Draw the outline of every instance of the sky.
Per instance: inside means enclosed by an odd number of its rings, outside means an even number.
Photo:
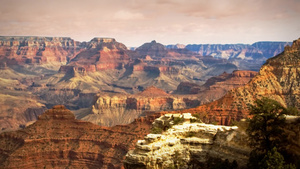
[[[94,37],[109,37],[113,38],[129,47],[136,47],[141,45],[146,42],[154,40],[165,45],[170,44],[205,44],[203,43],[216,44],[243,43],[250,44],[259,41],[292,41],[300,37],[300,0],[0,0],[0,36],[41,36],[70,37],[75,40],[80,41],[89,41]]]

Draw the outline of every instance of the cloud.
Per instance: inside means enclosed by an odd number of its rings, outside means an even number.
[[[300,0],[208,0],[112,0],[108,1],[100,0],[90,0],[82,1],[66,0],[62,1],[56,0],[44,0],[40,1],[32,0],[0,0],[1,4],[0,9],[0,31],[1,35],[27,35],[50,36],[69,36],[78,40],[89,40],[95,36],[108,36],[113,37],[122,42],[131,46],[136,46],[144,42],[155,39],[165,44],[172,43],[219,43],[232,43],[237,42],[244,43],[252,42],[258,40],[289,40],[297,39],[299,35],[300,24],[299,20],[300,16]]]
[[[123,10],[116,12],[114,16],[114,19],[125,20],[139,20],[144,19],[144,18],[143,14],[135,12],[125,11],[126,10]]]

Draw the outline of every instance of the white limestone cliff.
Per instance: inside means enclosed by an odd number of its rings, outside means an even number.
[[[247,138],[246,133],[235,126],[231,127],[227,126],[215,125],[196,122],[196,118],[189,113],[181,114],[167,114],[155,120],[153,124],[154,128],[162,128],[171,127],[161,134],[148,134],[143,140],[139,140],[136,144],[136,148],[127,153],[124,163],[125,168],[128,169],[134,168],[159,169],[167,168],[176,164],[182,168],[186,168],[193,163],[201,164],[206,162],[210,157],[219,158],[223,160],[227,159],[231,162],[236,161],[239,167],[242,167],[246,165],[251,150],[247,143]],[[176,118],[182,118],[183,123],[175,125],[174,124]]]

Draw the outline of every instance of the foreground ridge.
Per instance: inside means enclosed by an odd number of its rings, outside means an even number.
[[[246,166],[251,149],[247,144],[247,137],[244,131],[239,130],[237,126],[230,127],[226,126],[207,124],[200,122],[192,122],[196,119],[189,113],[185,113],[181,114],[166,114],[155,120],[153,124],[154,127],[162,127],[174,123],[174,119],[179,118],[183,118],[184,120],[183,124],[174,125],[166,131],[161,134],[148,134],[144,139],[137,142],[134,150],[130,150],[127,154],[124,163],[125,169],[148,168],[168,168],[178,161],[178,159],[183,161],[181,167],[189,165],[193,161],[194,164],[205,163],[210,158],[220,158],[224,160],[227,159],[231,162],[235,161],[241,166]]]
[[[110,169],[115,168],[122,168],[122,161],[128,150],[133,148],[133,143],[144,136],[143,132],[137,132],[133,130],[138,127],[141,130],[148,132],[148,125],[143,125],[138,121],[132,123],[133,127],[131,125],[121,126],[116,126],[111,128],[98,126],[88,122],[77,120],[72,112],[61,105],[58,105],[46,111],[44,114],[40,115],[37,121],[24,129],[12,132],[0,133],[0,168],[87,168],[106,168]]]

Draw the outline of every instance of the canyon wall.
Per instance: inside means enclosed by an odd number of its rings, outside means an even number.
[[[267,60],[266,62],[261,68],[257,76],[254,77],[249,83],[244,86],[233,89],[220,99],[193,109],[186,110],[183,112],[191,112],[200,114],[205,119],[209,122],[215,121],[221,124],[229,125],[232,120],[239,120],[248,116],[248,105],[253,104],[257,98],[268,97],[277,101],[286,107],[296,107],[299,111],[300,107],[300,97],[299,93],[300,89],[300,52],[300,38],[299,40],[294,41],[292,46],[287,46],[281,54]]]
[[[237,168],[246,168],[250,154],[252,150],[248,144],[248,137],[245,131],[246,122],[240,122],[240,128],[236,126],[226,126],[207,124],[201,122],[189,113],[185,113],[181,114],[166,114],[155,120],[153,124],[154,131],[158,131],[157,128],[161,129],[161,133],[149,134],[142,140],[138,140],[134,149],[127,152],[124,164],[125,169],[153,169],[176,168],[207,168],[214,163],[211,159],[228,160],[227,164],[231,163],[235,163]],[[300,117],[295,116],[287,119],[287,124],[285,127],[285,131],[288,136],[286,144],[287,148],[287,151],[293,153],[296,157],[300,157],[299,148],[300,144],[299,139],[300,139],[299,135]],[[183,119],[182,123],[176,124],[175,123],[179,117]]]
[[[212,56],[219,58],[234,59],[232,58],[249,59],[265,59],[265,60],[271,57],[275,56],[279,54],[283,51],[285,46],[293,44],[289,42],[257,42],[251,45],[245,44],[223,44],[225,45],[219,44],[192,44],[185,46],[185,48],[191,51],[197,52],[203,56],[209,55]]]
[[[22,64],[42,64],[54,62],[57,62],[65,64],[79,52],[84,47],[84,43],[77,42],[70,38],[66,37],[28,37],[16,36],[8,37],[0,36],[0,56],[1,62],[4,62],[9,65]]]
[[[62,106],[55,106],[51,109],[47,110],[44,114],[40,115],[38,120],[24,129],[12,132],[0,133],[0,168],[59,168],[89,168],[118,169],[122,168],[122,161],[128,150],[133,148],[135,142],[143,137],[147,131],[149,131],[151,122],[143,121],[134,121],[132,125],[122,126],[118,126],[111,128],[101,127],[85,121],[76,120],[73,113]]]

